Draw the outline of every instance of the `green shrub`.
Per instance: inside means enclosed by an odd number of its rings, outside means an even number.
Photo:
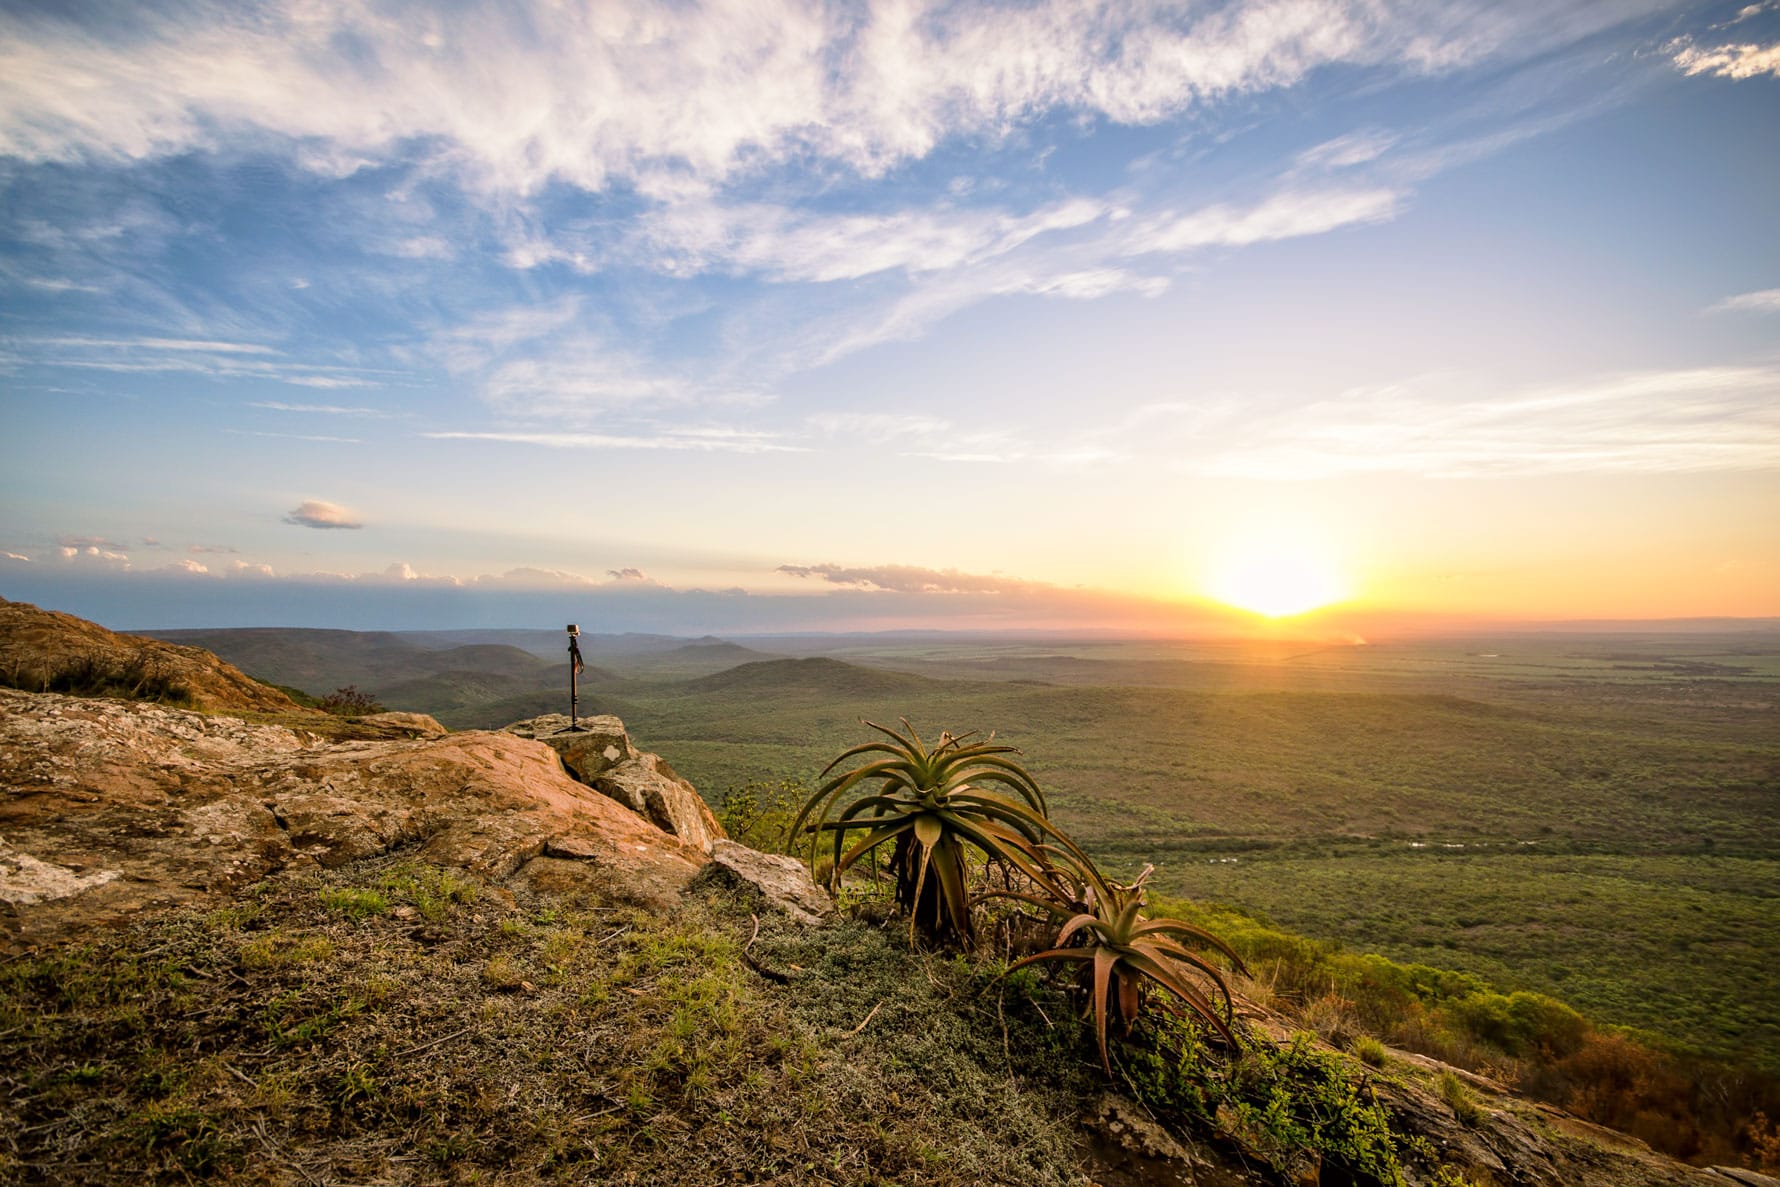
[[[324,712],[343,717],[359,717],[384,712],[385,707],[367,694],[360,692],[354,684],[340,688],[320,699],[316,706]]]
[[[719,823],[729,838],[759,851],[770,853],[789,853],[792,848],[791,827],[801,805],[809,799],[812,791],[802,780],[780,779],[775,781],[753,781],[727,790],[716,813]]]
[[[1468,1127],[1474,1127],[1481,1123],[1485,1114],[1459,1076],[1450,1067],[1441,1071],[1436,1084],[1439,1096],[1452,1110],[1459,1122]]]

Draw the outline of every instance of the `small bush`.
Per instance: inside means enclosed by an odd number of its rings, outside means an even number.
[[[192,692],[161,659],[144,650],[126,654],[88,652],[58,657],[38,656],[12,663],[0,675],[0,684],[29,691],[61,693],[74,696],[113,697],[176,705],[192,704]]]
[[[1476,1127],[1484,1120],[1485,1114],[1465,1085],[1454,1071],[1449,1068],[1441,1072],[1437,1082],[1437,1090],[1440,1097],[1452,1110],[1459,1122],[1468,1127]]]
[[[323,904],[329,911],[355,921],[376,915],[386,914],[390,908],[387,897],[379,890],[342,887],[322,892]]]
[[[787,853],[792,850],[790,829],[800,807],[810,797],[811,789],[799,779],[782,779],[775,781],[755,781],[728,788],[716,815],[728,838],[762,852]]]
[[[1387,1048],[1380,1040],[1371,1036],[1360,1036],[1354,1040],[1350,1048],[1353,1054],[1363,1062],[1372,1067],[1383,1067],[1387,1060]]]
[[[343,717],[359,717],[384,712],[385,707],[367,694],[360,692],[355,685],[348,685],[333,692],[322,698],[316,706],[324,712]]]

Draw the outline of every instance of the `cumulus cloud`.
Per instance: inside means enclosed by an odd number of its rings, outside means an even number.
[[[479,586],[509,586],[532,589],[589,587],[598,584],[593,579],[583,575],[561,570],[530,566],[521,566],[506,571],[498,575],[483,575],[476,578],[470,583]]]
[[[233,554],[238,553],[238,549],[232,546],[222,545],[212,545],[192,544],[187,546],[186,552],[196,555],[203,554]]]
[[[776,571],[800,578],[813,579],[844,588],[914,594],[940,593],[1002,594],[1049,589],[1053,587],[1000,574],[983,575],[965,573],[955,569],[936,569],[905,565],[888,565],[865,567],[852,567],[833,564],[803,565],[780,565]]]
[[[130,557],[125,553],[90,544],[85,546],[63,545],[60,549],[60,555],[64,561],[79,564],[128,569],[130,565]]]
[[[32,563],[32,559],[28,556],[8,551],[3,554],[5,559],[28,563]]]
[[[1710,74],[1714,76],[1740,80],[1767,75],[1780,76],[1780,43],[1765,46],[1756,44],[1735,44],[1703,49],[1685,41],[1680,43],[1673,56],[1674,64],[1688,75]]]
[[[1780,288],[1745,293],[1725,298],[1708,307],[1706,312],[1711,313],[1744,312],[1753,313],[1780,313]]]
[[[632,567],[627,567],[621,569],[607,570],[608,574],[614,581],[621,582],[648,583],[652,580],[642,570]]]
[[[193,574],[209,574],[210,570],[207,566],[187,557],[165,567],[167,571],[181,572]]]
[[[282,521],[290,525],[321,529],[341,529],[356,530],[362,528],[362,524],[352,512],[335,504],[319,500],[306,500],[286,515]]]

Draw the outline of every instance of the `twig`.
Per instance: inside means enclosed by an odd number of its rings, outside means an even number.
[[[1005,980],[997,999],[997,1015],[1002,1035],[1004,1051],[1004,1058],[1011,1073],[1011,1048],[1008,1029],[1006,1024],[1003,1006],[1005,994]]]
[[[465,1027],[455,1032],[396,1053],[392,1058],[399,1059],[425,1051],[462,1036],[475,1028]]]
[[[859,1024],[848,1032],[848,1036],[855,1036],[862,1032],[869,1023],[878,1013],[884,1003],[881,999]]]
[[[318,1187],[325,1187],[325,1183],[315,1177],[300,1163],[289,1149],[268,1134],[265,1129],[263,1118],[255,1121],[254,1130],[258,1137],[269,1147],[285,1158],[293,1169],[308,1183]]]
[[[789,975],[767,968],[749,954],[749,950],[758,937],[760,922],[758,914],[752,914],[753,931],[747,943],[740,954],[744,964],[763,978],[782,984],[788,983],[791,979]]]

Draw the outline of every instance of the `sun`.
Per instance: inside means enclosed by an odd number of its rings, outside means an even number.
[[[1218,601],[1271,618],[1293,617],[1344,600],[1348,591],[1333,564],[1314,550],[1300,545],[1250,543],[1241,548],[1214,571],[1207,590]]]

